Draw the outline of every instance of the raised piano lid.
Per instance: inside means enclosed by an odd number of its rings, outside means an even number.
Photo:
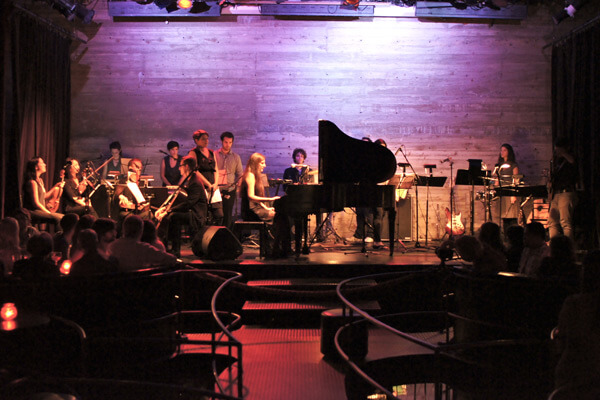
[[[373,143],[364,141],[350,137],[343,132],[332,122],[325,120],[319,120],[319,182],[326,183],[378,183],[383,182],[393,177],[396,170],[396,159],[393,153],[386,147]]]

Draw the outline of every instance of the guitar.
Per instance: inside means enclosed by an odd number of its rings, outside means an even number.
[[[450,210],[446,207],[445,211],[448,221],[446,225],[446,231],[450,236],[457,235],[461,235],[465,233],[465,228],[461,220],[461,212],[457,215],[451,214]]]

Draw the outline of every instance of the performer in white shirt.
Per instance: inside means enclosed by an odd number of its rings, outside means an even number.
[[[119,207],[118,216],[118,225],[120,226],[122,222],[128,215],[133,214],[137,215],[143,219],[151,219],[152,215],[149,202],[145,198],[138,185],[143,165],[141,160],[137,158],[132,158],[128,164],[128,178],[126,183],[117,185],[114,198]]]

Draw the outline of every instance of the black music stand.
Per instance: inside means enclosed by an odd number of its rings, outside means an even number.
[[[403,176],[400,180],[396,187],[396,190],[406,190],[406,195],[403,197],[400,194],[400,198],[404,198],[406,197],[408,190],[414,185],[415,181],[415,175],[406,175],[403,171]],[[403,249],[403,253],[407,251],[407,247],[399,237],[397,240]],[[396,234],[400,231],[399,226],[399,221],[397,221]],[[394,238],[390,238],[390,243],[393,243]],[[396,208],[398,201],[398,197],[396,197]]]
[[[429,190],[430,187],[443,187],[447,178],[447,177],[422,176],[418,176],[415,181],[415,186],[426,186],[426,227],[425,246],[429,245],[428,244],[428,221],[429,199],[430,195]],[[419,217],[418,212],[418,202],[417,205],[417,244],[418,242],[418,221]],[[426,166],[426,168],[432,168],[427,166]]]
[[[475,186],[482,186],[486,185],[486,178],[484,175],[484,171],[481,170],[482,160],[477,160],[469,159],[469,170],[459,169],[457,172],[455,183],[457,185],[466,185],[471,186],[470,211],[471,220],[470,223],[470,231],[472,236],[474,233],[474,202],[475,198],[474,194],[475,190]]]

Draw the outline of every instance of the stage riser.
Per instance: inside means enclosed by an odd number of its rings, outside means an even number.
[[[221,264],[215,263],[211,267],[239,272],[248,280],[284,279],[301,278],[327,278],[340,280],[355,277],[381,273],[416,271],[439,266],[439,263],[395,265],[377,264],[371,265],[347,265],[316,264],[306,265],[298,264],[294,265],[286,264],[268,264],[263,265],[249,264],[237,264],[225,263]]]

